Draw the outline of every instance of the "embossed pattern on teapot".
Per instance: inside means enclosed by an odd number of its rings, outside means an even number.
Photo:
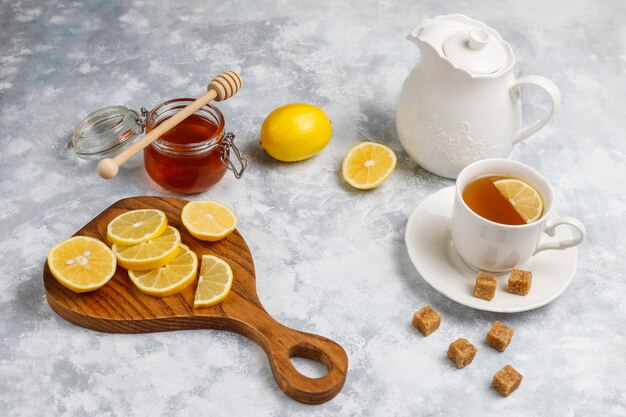
[[[513,72],[515,61],[510,45],[504,41],[496,31],[479,22],[462,15],[454,14],[426,20],[417,25],[408,37],[420,48],[420,61],[405,80],[396,109],[396,126],[402,145],[410,156],[424,168],[440,176],[455,178],[464,167],[480,159],[509,156],[514,144],[536,133],[550,120],[560,103],[560,92],[556,85],[545,77],[534,75],[516,78]],[[552,104],[549,114],[534,126],[521,131],[521,104],[519,87],[523,84],[535,85],[546,91]]]

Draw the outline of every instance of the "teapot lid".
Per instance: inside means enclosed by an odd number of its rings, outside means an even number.
[[[443,47],[443,51],[446,57],[458,67],[475,74],[491,74],[496,72],[503,67],[506,61],[506,52],[502,46],[502,44],[492,37],[487,30],[480,28],[474,28],[470,29],[462,29],[454,31],[450,35],[444,42]]]
[[[504,41],[498,32],[481,22],[459,14],[443,15],[420,22],[409,35],[408,39],[414,42],[420,47],[429,46],[428,50],[434,51],[438,55],[454,67],[467,73],[473,77],[490,77],[502,74],[512,68],[515,61],[510,45]]]

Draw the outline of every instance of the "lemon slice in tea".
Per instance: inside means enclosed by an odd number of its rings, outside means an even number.
[[[521,180],[517,179],[508,178],[495,181],[493,184],[499,191],[510,203],[518,214],[528,223],[538,220],[543,215],[543,199],[537,190],[529,184]]]

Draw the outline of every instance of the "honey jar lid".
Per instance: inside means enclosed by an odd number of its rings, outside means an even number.
[[[91,113],[76,125],[69,143],[68,147],[76,152],[79,157],[86,159],[93,159],[113,156],[127,146],[135,142],[144,131],[144,120],[139,112],[123,106],[109,106]]]

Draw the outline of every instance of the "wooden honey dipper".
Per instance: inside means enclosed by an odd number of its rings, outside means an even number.
[[[155,129],[114,157],[100,160],[96,169],[101,178],[110,179],[116,176],[120,166],[155,140],[170,130],[199,109],[213,100],[220,101],[230,98],[239,91],[242,86],[242,80],[239,74],[233,70],[221,73],[208,84],[206,93],[178,112],[158,125]]]

